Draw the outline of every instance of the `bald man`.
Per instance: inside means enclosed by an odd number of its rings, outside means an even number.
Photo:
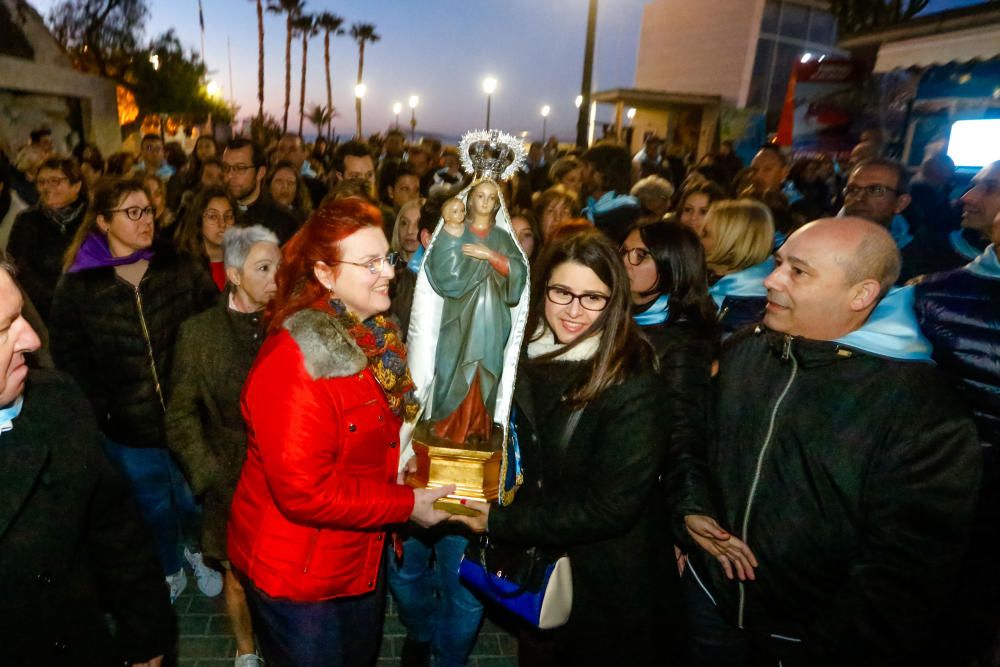
[[[886,229],[858,217],[816,220],[793,234],[775,254],[776,268],[765,281],[769,299],[762,326],[732,336],[721,355],[715,389],[714,432],[703,453],[704,480],[694,480],[681,508],[692,544],[685,579],[695,665],[773,665],[794,666],[919,664],[920,649],[933,637],[939,605],[953,585],[954,570],[965,551],[982,463],[972,420],[930,360],[930,347],[918,330],[912,308],[912,288],[892,289],[901,266],[897,248]]]

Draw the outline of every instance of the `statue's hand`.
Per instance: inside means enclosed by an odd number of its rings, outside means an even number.
[[[446,232],[454,237],[460,237],[463,235],[465,227],[464,223],[460,222],[456,223],[449,223],[445,222],[443,226],[445,232]]]
[[[493,251],[483,244],[471,244],[467,243],[462,245],[462,252],[467,256],[478,259],[489,261],[493,255]]]

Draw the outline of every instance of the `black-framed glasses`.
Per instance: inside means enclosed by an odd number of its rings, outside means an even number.
[[[255,168],[253,164],[238,164],[232,165],[223,163],[221,169],[223,176],[231,172],[242,173]]]
[[[216,211],[206,210],[203,214],[203,220],[207,221],[217,226],[222,225],[229,226],[233,224],[235,220],[235,216],[232,212],[220,213]]]
[[[629,248],[623,246],[619,248],[619,255],[624,258],[633,266],[639,266],[650,254],[648,249],[639,247]]]
[[[119,209],[109,209],[109,213],[123,212],[130,221],[139,221],[145,216],[153,217],[154,213],[154,207],[150,206],[141,207],[139,206],[133,206]]]
[[[582,308],[589,311],[601,311],[605,309],[609,303],[610,297],[603,294],[590,292],[582,294],[577,294],[559,285],[551,285],[546,288],[546,296],[549,301],[557,305],[566,306],[572,304],[573,300],[578,300]]]
[[[362,263],[342,260],[333,264],[348,264],[365,268],[372,274],[378,274],[382,272],[386,264],[395,268],[400,258],[399,252],[391,252],[383,257],[378,257]]]
[[[898,194],[898,190],[879,184],[872,184],[874,185],[863,186],[849,185],[844,188],[843,193],[845,198],[858,196],[862,194],[868,197],[875,198],[881,198],[886,196],[890,193],[894,194]]]

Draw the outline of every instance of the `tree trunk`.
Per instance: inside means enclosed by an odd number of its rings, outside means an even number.
[[[302,136],[304,113],[304,100],[306,89],[307,57],[309,33],[304,31],[303,36],[302,72],[300,98],[300,106],[299,113],[300,113],[298,134],[301,138]]]
[[[262,126],[263,123],[264,83],[264,36],[263,5],[262,0],[257,0],[256,6],[257,10],[258,32],[258,99],[259,105],[258,118]]]
[[[284,109],[282,131],[287,132],[288,113],[290,104],[290,100],[291,72],[290,67],[291,47],[293,30],[291,13],[289,14],[286,23],[287,32],[286,41],[285,63],[286,65]]]
[[[362,100],[360,96],[355,95],[356,119],[357,123],[356,134],[358,139],[362,139]],[[357,83],[361,84],[363,80],[362,78],[363,72],[365,44],[365,40],[361,39],[359,43],[359,61],[357,79]]]
[[[324,55],[326,75],[326,81],[328,108],[329,115],[327,123],[327,138],[332,141],[331,129],[332,125],[332,115],[333,111],[332,100],[331,74],[330,69],[330,32],[326,30],[324,42]]]

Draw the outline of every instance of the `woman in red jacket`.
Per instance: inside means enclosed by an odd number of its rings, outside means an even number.
[[[231,509],[227,546],[232,567],[244,583],[262,654],[269,666],[360,665],[375,661],[384,599],[380,575],[387,525],[410,521],[430,527],[449,515],[433,508],[433,502],[455,489],[414,490],[398,482],[399,430],[402,420],[415,419],[417,406],[397,326],[382,313],[389,308],[388,290],[398,255],[389,252],[378,209],[360,200],[346,199],[324,204],[284,247],[275,298],[268,307],[269,333],[245,384],[241,408],[248,428],[248,452]]]

